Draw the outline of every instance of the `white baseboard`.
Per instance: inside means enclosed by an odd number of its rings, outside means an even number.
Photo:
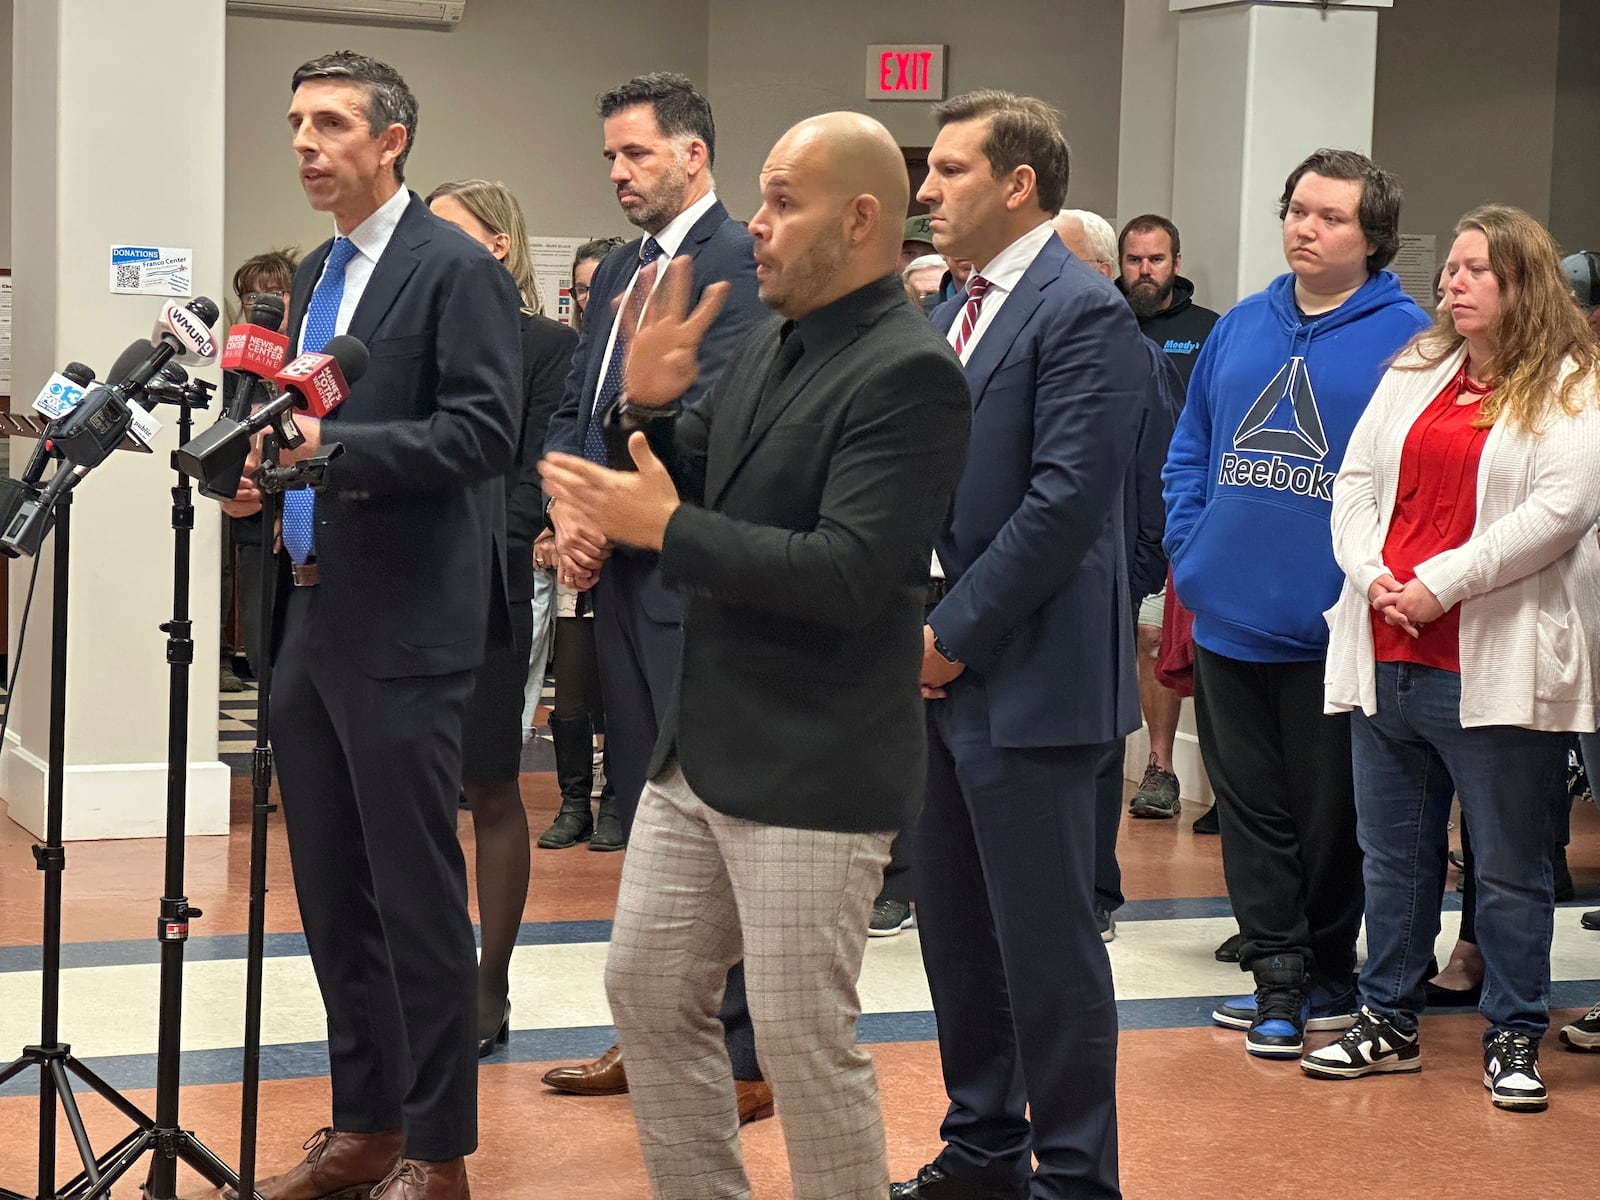
[[[63,813],[63,842],[164,836],[167,818],[167,765],[163,762],[68,766],[65,771]],[[0,794],[6,798],[10,818],[37,838],[45,838],[47,763],[21,746],[9,731],[0,761]],[[191,835],[212,835],[228,833],[231,780],[229,768],[220,761],[189,763],[187,773],[186,832]]]

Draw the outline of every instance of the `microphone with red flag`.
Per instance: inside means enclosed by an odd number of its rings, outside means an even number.
[[[277,398],[257,408],[241,421],[222,416],[211,428],[175,451],[178,468],[198,481],[201,493],[216,499],[232,499],[254,434],[275,426],[284,446],[299,446],[304,440],[293,422],[294,412],[305,412],[320,419],[335,411],[367,369],[369,355],[364,344],[354,337],[340,335],[331,339],[320,353],[302,354],[279,370],[271,380],[283,390]]]

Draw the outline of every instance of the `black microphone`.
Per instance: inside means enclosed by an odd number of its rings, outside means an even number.
[[[279,333],[286,315],[282,299],[277,294],[264,294],[257,297],[250,309],[245,322],[230,329],[224,348],[222,364],[224,370],[233,372],[236,386],[223,414],[236,421],[243,420],[256,400],[252,393],[280,370],[287,356],[288,340]]]
[[[52,456],[54,448],[50,438],[59,421],[71,408],[58,412],[53,411],[52,406],[65,398],[74,408],[81,400],[85,391],[93,385],[95,378],[94,370],[81,363],[73,362],[67,365],[59,375],[53,375],[34,403],[35,410],[52,417],[52,423],[47,429],[45,435],[36,442],[29,461],[20,481],[30,487],[36,486],[42,477],[45,464]],[[0,519],[0,530],[7,523]],[[75,388],[77,395],[71,395]]]

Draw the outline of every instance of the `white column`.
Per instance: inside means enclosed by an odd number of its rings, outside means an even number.
[[[13,51],[13,405],[23,409],[52,370],[71,360],[86,362],[103,377],[129,341],[149,334],[161,300],[109,292],[109,248],[113,243],[193,248],[196,292],[222,301],[223,265],[224,5],[216,0],[16,0]],[[85,478],[74,494],[72,525],[64,828],[68,839],[157,836],[166,828],[168,670],[162,624],[172,611],[171,451],[176,442],[176,410],[163,405],[156,413],[165,427],[151,456],[120,452]],[[21,559],[10,568],[11,647],[24,659],[0,763],[0,791],[13,819],[39,837],[44,827],[51,608],[51,545],[46,542],[24,647],[17,634],[32,563]],[[229,777],[217,754],[219,520],[214,504],[198,502],[189,603],[195,642],[189,709],[188,829],[198,834],[227,832]],[[214,408],[196,415],[199,429],[214,419]],[[12,470],[19,473],[27,455],[12,452]]]
[[[1149,212],[1166,215],[1172,208],[1176,113],[1179,17],[1169,10],[1169,0],[1126,0],[1124,11],[1116,221],[1118,229],[1133,217]]]
[[[1285,271],[1277,209],[1285,177],[1300,160],[1320,146],[1371,152],[1378,10],[1392,7],[1392,0],[1171,0],[1171,10],[1179,15],[1177,95],[1172,218],[1183,231],[1185,271],[1208,306],[1222,310]]]

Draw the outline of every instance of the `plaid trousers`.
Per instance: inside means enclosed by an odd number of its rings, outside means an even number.
[[[750,1188],[739,1153],[735,1089],[718,1014],[727,969],[743,955],[759,1060],[772,1090],[787,1144],[795,1200],[883,1200],[890,1185],[876,1074],[869,1054],[856,1043],[859,977],[870,915],[893,839],[890,833],[842,833],[775,826],[722,815],[698,799],[676,765],[644,788],[624,865],[607,965],[606,985],[623,1055],[647,1173],[659,1200],[748,1200]]]

